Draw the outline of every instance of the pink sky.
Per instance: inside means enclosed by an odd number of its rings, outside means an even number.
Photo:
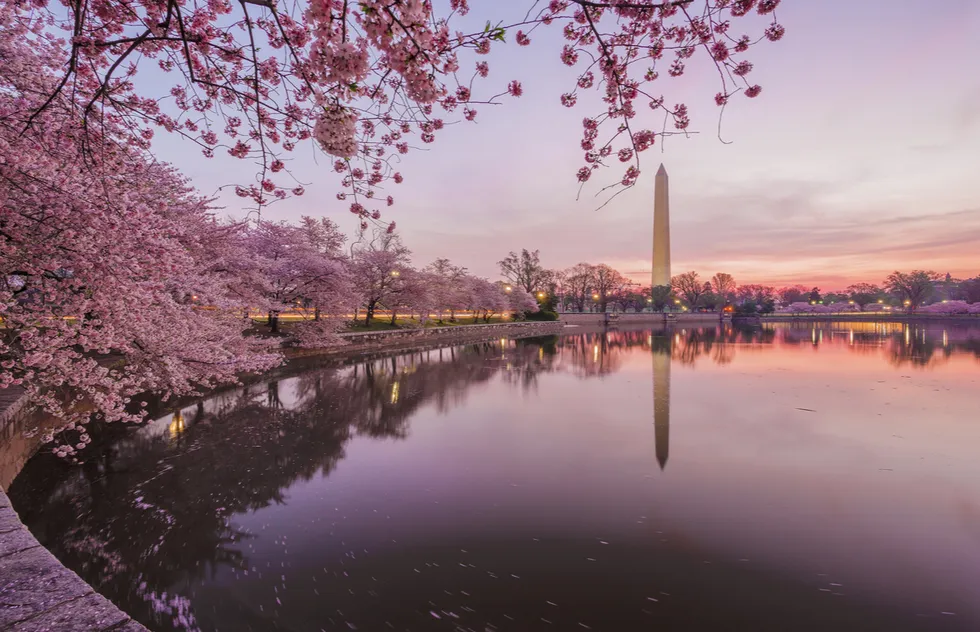
[[[653,176],[662,161],[670,174],[673,273],[694,269],[706,277],[720,271],[732,273],[740,283],[807,284],[835,290],[857,280],[879,281],[892,270],[922,268],[961,277],[980,275],[980,60],[973,49],[980,38],[980,4],[972,0],[947,0],[933,5],[911,0],[785,0],[778,11],[788,35],[779,44],[761,44],[750,57],[756,65],[751,77],[765,88],[758,99],[735,98],[724,114],[723,143],[717,138],[718,110],[712,99],[718,88],[712,69],[702,63],[679,80],[660,79],[667,102],[687,101],[695,137],[673,137],[644,154],[639,185],[598,212],[594,195],[600,185],[614,182],[619,171],[608,170],[576,201],[581,118],[599,111],[586,100],[571,110],[561,107],[557,97],[572,86],[575,74],[559,63],[560,29],[536,34],[529,49],[510,44],[491,53],[491,79],[502,85],[515,78],[524,82],[524,97],[480,108],[479,123],[450,126],[427,151],[410,154],[400,167],[407,181],[391,190],[397,201],[385,217],[396,221],[419,266],[442,255],[480,275],[497,278],[496,262],[511,250],[540,249],[544,265],[560,269],[582,261],[608,263],[641,281],[648,280],[651,251]],[[292,220],[303,214],[327,215],[352,233],[357,223],[335,196],[339,184],[327,161],[310,147],[297,151],[291,169],[307,186],[308,195],[273,207],[265,217]],[[200,160],[186,144],[168,140],[159,145],[161,156],[179,164],[206,194],[223,184],[247,181],[251,167],[228,158]],[[242,215],[239,198],[222,196],[228,214]],[[641,120],[638,125],[659,129],[662,119]]]

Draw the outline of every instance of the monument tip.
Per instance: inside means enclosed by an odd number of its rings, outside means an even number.
[[[667,173],[664,165],[662,162],[657,172],[657,175],[666,175]]]

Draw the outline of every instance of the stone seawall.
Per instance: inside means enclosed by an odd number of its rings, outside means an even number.
[[[13,509],[4,490],[37,447],[39,433],[32,436],[26,434],[22,412],[27,402],[23,390],[3,389],[0,393],[0,450],[2,482],[0,486],[0,631],[7,632],[147,632],[145,628],[99,594],[76,574],[67,568],[34,538]]]
[[[611,325],[627,324],[632,325],[661,325],[665,323],[694,324],[708,325],[717,324],[722,320],[719,313],[675,313],[671,319],[665,319],[664,314],[658,313],[619,313],[610,321]],[[603,313],[566,313],[559,314],[561,322],[571,325],[603,325],[605,322]]]
[[[517,338],[558,334],[564,330],[564,324],[559,321],[529,321],[525,322],[426,328],[390,330],[371,332],[359,332],[340,334],[347,344],[325,349],[291,349],[288,354],[288,358],[323,357],[332,357],[411,349],[415,348],[487,341],[502,338]]]
[[[26,414],[21,414],[27,399],[22,389],[0,389],[0,632],[148,632],[145,628],[99,594],[76,574],[67,568],[39,543],[19,519],[4,491],[37,448],[41,433],[26,434]],[[289,358],[333,357],[493,340],[501,338],[518,338],[562,333],[564,326],[561,322],[533,322],[525,322],[341,334],[348,344],[327,350],[289,350]]]

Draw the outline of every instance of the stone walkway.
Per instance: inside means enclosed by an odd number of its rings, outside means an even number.
[[[64,566],[38,542],[20,520],[4,492],[0,489],[0,632],[147,632],[145,628],[109,602],[77,575]],[[22,389],[0,389],[0,430],[10,423],[24,402]]]

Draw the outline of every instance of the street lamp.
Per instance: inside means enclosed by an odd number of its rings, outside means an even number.
[[[400,276],[400,271],[396,270],[392,270],[389,275],[395,278],[396,278]]]
[[[599,295],[598,293],[594,293],[592,297],[594,301],[598,301],[599,299]]]
[[[537,294],[537,298],[540,299],[544,299],[545,297],[545,293],[539,291]]]
[[[512,291],[512,287],[510,285],[506,285],[508,286],[505,286],[504,290],[506,293],[510,293]]]

